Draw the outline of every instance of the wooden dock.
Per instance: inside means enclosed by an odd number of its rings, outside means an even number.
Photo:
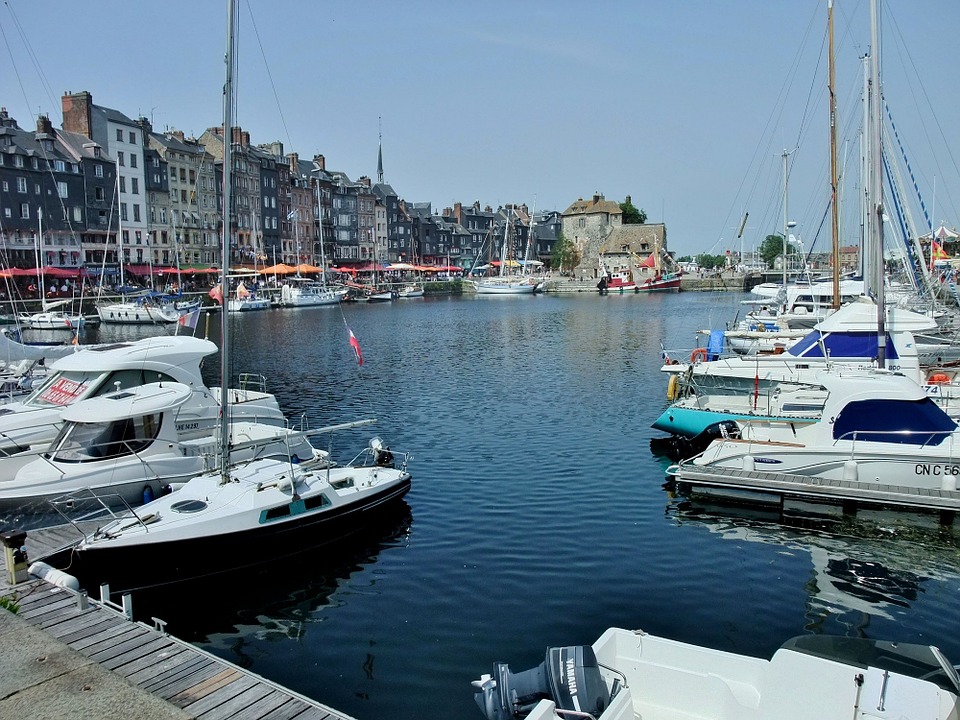
[[[782,499],[786,497],[839,504],[852,513],[859,506],[884,506],[916,511],[939,512],[943,524],[952,524],[956,512],[960,509],[960,491],[887,485],[858,481],[833,480],[801,475],[751,471],[681,464],[674,475],[676,480],[693,488],[701,487],[736,491],[751,494]]]
[[[276,720],[353,720],[350,717],[164,633],[162,621],[155,619],[156,627],[128,619],[113,602],[95,600],[82,593],[56,587],[44,581],[33,579],[10,587],[4,561],[0,578],[0,597],[10,596],[19,607],[17,617],[148,693],[184,710],[188,715],[205,720],[228,720],[232,718]],[[71,524],[27,532],[26,548],[31,562],[79,540],[77,529]],[[80,526],[85,531],[93,530],[98,523],[93,522]],[[129,716],[137,716],[135,709],[130,709]]]
[[[227,720],[231,718],[283,720],[352,720],[345,715],[166,634],[162,630],[129,620],[121,613],[80,593],[57,588],[39,579],[0,591],[0,596],[15,594],[18,617],[143,690],[183,710],[191,716],[205,720]],[[135,716],[136,710],[130,707],[129,714]]]

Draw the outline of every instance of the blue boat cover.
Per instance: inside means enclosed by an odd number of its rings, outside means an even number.
[[[723,330],[712,330],[710,334],[707,346],[707,360],[712,361],[718,359],[722,352],[724,347],[725,333]]]

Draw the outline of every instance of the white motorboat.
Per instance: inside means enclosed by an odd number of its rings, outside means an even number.
[[[280,304],[285,307],[306,307],[338,304],[347,294],[346,288],[336,288],[328,287],[319,283],[305,282],[294,284],[283,284],[281,291]]]
[[[803,475],[815,478],[860,482],[878,489],[957,489],[957,479],[960,474],[960,427],[914,381],[901,375],[879,371],[866,372],[835,369],[818,373],[818,382],[828,393],[819,421],[798,424],[787,418],[738,420],[739,433],[716,439],[700,454],[689,461],[693,466]]]
[[[219,404],[221,397],[220,388],[206,389],[200,370],[202,359],[218,351],[214,342],[189,336],[161,336],[73,352],[51,364],[51,375],[25,400],[0,406],[0,455],[16,453],[50,442],[60,430],[63,408],[73,403],[120,389],[128,390],[150,382],[178,382],[208,394]],[[275,397],[263,391],[263,378],[242,376],[241,387],[230,390],[230,419],[246,420],[280,426],[285,422]]]
[[[35,313],[21,313],[18,318],[19,323],[24,327],[32,329],[55,330],[64,330],[77,333],[82,326],[84,318],[82,314],[69,312],[55,309],[69,304],[72,300],[44,301],[42,311]]]
[[[204,389],[198,390],[174,381],[146,384],[73,403],[63,410],[61,431],[42,452],[35,448],[0,458],[0,509],[14,509],[46,502],[56,497],[78,491],[104,498],[108,504],[139,504],[160,495],[165,490],[217,465],[220,405]],[[263,457],[295,457],[305,460],[321,459],[322,453],[315,451],[303,435],[275,425],[251,422],[230,423],[231,456],[237,461]]]
[[[418,284],[414,283],[412,284],[408,284],[402,287],[398,291],[398,297],[401,299],[423,297],[424,295],[424,288]]]
[[[506,663],[495,663],[493,673],[473,682],[475,698],[487,720],[570,720],[575,717],[600,720],[664,720],[838,720],[953,720],[960,712],[960,676],[937,647],[867,639],[805,634],[787,641],[767,660],[698,646],[635,631],[609,627],[593,645],[548,648],[544,662],[539,667],[513,674]]]
[[[398,458],[377,438],[371,440],[369,447],[346,466],[333,468],[327,460],[298,461],[291,452],[285,459],[261,458],[233,464],[229,427],[220,423],[219,468],[193,477],[174,491],[125,514],[88,535],[62,559],[71,573],[80,576],[86,585],[108,581],[115,590],[210,575],[214,573],[297,552],[346,537],[394,507],[408,491],[411,483],[406,453]],[[233,127],[232,78],[236,62],[233,30],[237,14],[234,0],[229,0],[223,128]],[[226,376],[230,367],[230,322],[226,314],[221,315],[221,375]],[[223,207],[231,208],[231,143],[224,143]],[[226,221],[222,236],[222,258],[231,257],[230,223]],[[372,422],[362,421],[328,427],[316,432],[331,432]],[[221,271],[222,288],[228,285],[226,262]],[[224,406],[229,407],[230,393],[225,394]]]

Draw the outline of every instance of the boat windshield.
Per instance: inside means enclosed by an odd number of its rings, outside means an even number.
[[[163,372],[140,369],[123,369],[110,372],[59,371],[53,375],[24,402],[25,406],[33,408],[45,408],[63,406],[91,397],[96,397],[118,389],[126,390],[149,383],[160,382],[175,382],[174,378]]]
[[[960,693],[960,678],[936,647],[916,644],[886,642],[859,638],[806,635],[793,638],[785,643],[782,648],[865,668],[872,667],[931,682],[950,693]]]
[[[939,445],[957,430],[957,424],[929,398],[914,400],[898,400],[879,398],[850,402],[838,414],[833,425],[833,438],[837,439],[918,445]]]
[[[787,350],[787,354],[798,357],[817,358],[830,357],[835,359],[842,358],[859,358],[872,362],[877,356],[877,336],[875,332],[833,332],[823,333],[816,329],[802,338]],[[896,360],[899,356],[889,333],[887,339],[886,357],[888,361]]]
[[[119,457],[145,450],[159,434],[162,414],[156,413],[108,422],[67,422],[52,443],[45,456],[50,459],[63,462],[86,462]]]

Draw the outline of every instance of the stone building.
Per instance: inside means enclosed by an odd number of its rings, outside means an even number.
[[[576,247],[582,258],[578,271],[590,272],[592,277],[597,272],[601,245],[606,241],[615,228],[622,226],[622,210],[616,202],[606,200],[602,194],[594,194],[590,200],[580,198],[569,206],[561,215],[563,236]]]

